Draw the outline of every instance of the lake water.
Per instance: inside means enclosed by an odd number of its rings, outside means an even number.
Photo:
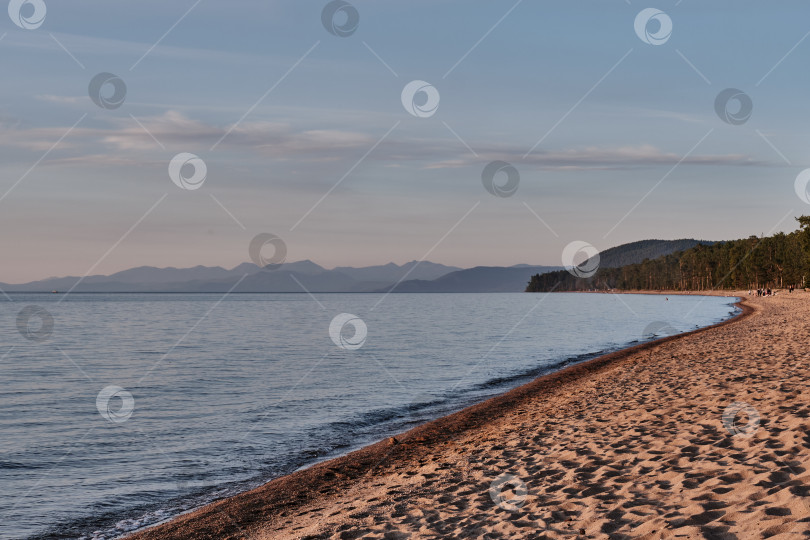
[[[367,294],[243,294],[234,295],[74,294],[59,303],[60,295],[12,295],[13,302],[0,301],[0,516],[0,538],[113,538],[227,495],[243,491],[298,468],[347,451],[506,390],[543,373],[641,340],[719,322],[733,314],[732,298],[561,293],[557,294],[406,294],[386,296]],[[341,326],[339,317],[330,337],[330,322],[344,312],[360,318]]]

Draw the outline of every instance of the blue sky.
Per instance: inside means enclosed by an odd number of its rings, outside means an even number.
[[[808,164],[806,92],[810,51],[805,3],[609,1],[353,1],[361,23],[348,38],[329,34],[320,21],[326,1],[233,1],[190,0],[122,2],[44,0],[48,13],[39,29],[20,29],[6,16],[0,23],[0,58],[6,74],[0,92],[0,281],[19,282],[55,275],[109,273],[136,265],[174,266],[219,265],[230,267],[247,260],[247,247],[254,236],[267,231],[285,239],[289,260],[311,259],[325,266],[399,263],[422,258],[453,265],[559,264],[563,247],[578,239],[602,249],[643,238],[735,238],[795,228],[793,217],[810,212],[794,192],[794,179]],[[401,104],[401,90],[414,79],[429,82],[441,94],[437,112],[426,119],[411,116]],[[521,182],[513,197],[497,198],[483,188],[480,172],[492,160],[504,160],[519,170]],[[201,189],[186,191],[172,183],[166,168],[181,151],[198,155],[208,167]],[[114,73],[127,84],[126,102],[118,109],[99,108],[88,96],[88,83],[99,72]],[[728,87],[749,94],[755,108],[743,125],[725,124],[714,111],[715,96]],[[633,28],[637,13],[653,6],[672,19],[673,33],[662,46],[643,42]]]

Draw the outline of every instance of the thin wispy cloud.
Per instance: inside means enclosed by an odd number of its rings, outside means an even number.
[[[639,145],[616,147],[591,147],[557,150],[537,151],[522,162],[524,167],[548,170],[617,170],[665,165],[678,162],[681,158],[677,153],[664,151],[652,145]],[[772,166],[771,162],[756,159],[743,154],[717,154],[715,155],[695,155],[683,160],[682,164],[713,166]],[[461,157],[430,164],[426,168],[433,169],[469,167],[480,163],[494,160],[517,161],[519,149],[484,151],[480,153],[480,159]]]
[[[76,154],[51,160],[51,164],[108,164],[137,163],[137,158],[125,158],[117,154],[106,156],[97,152],[99,143],[112,151],[129,155],[140,152],[152,153],[157,149],[156,141],[169,148],[200,148],[216,140],[232,128],[228,126],[218,126],[191,118],[178,111],[169,111],[160,116],[144,117],[138,120],[143,126],[127,118],[111,119],[107,128],[76,128],[70,143],[63,146]],[[222,145],[224,149],[283,161],[299,158],[313,160],[332,160],[366,148],[375,141],[370,134],[353,131],[321,129],[299,130],[287,123],[265,121],[243,122],[234,129]],[[619,169],[658,166],[676,163],[681,157],[676,152],[663,150],[653,145],[637,145],[572,148],[537,151],[522,162],[524,167],[562,170]],[[386,165],[417,161],[425,169],[449,169],[465,167],[479,167],[481,163],[497,159],[518,161],[522,148],[502,146],[488,148],[479,144],[479,157],[472,156],[448,139],[421,140],[405,137],[392,137],[368,160]],[[22,129],[12,127],[0,130],[0,146],[39,150],[62,131],[62,127]],[[682,164],[713,166],[772,166],[777,164],[742,154],[702,154],[689,156]]]
[[[81,104],[86,102],[87,98],[86,96],[70,96],[48,95],[36,95],[35,99],[46,102],[53,103],[64,104],[68,104],[72,105]]]

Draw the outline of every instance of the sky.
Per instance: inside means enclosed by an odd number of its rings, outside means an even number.
[[[0,60],[4,74],[0,97],[0,282],[16,283],[60,275],[108,274],[134,266],[233,266],[249,260],[248,247],[254,236],[268,232],[284,240],[288,261],[310,259],[326,267],[399,263],[424,259],[455,266],[534,264],[559,265],[564,247],[577,240],[602,249],[645,238],[731,239],[796,229],[793,217],[810,212],[793,187],[797,175],[810,165],[807,137],[810,43],[804,2],[586,1],[355,0],[339,4],[318,0],[155,1],[14,0],[0,22]],[[716,97],[731,87],[752,103],[750,118],[735,99],[717,109]],[[487,190],[481,175],[492,161],[504,162]],[[520,177],[516,185],[505,185],[508,171]],[[402,95],[411,85],[428,91]],[[100,76],[94,101],[90,82]],[[169,164],[180,154],[173,174]]]

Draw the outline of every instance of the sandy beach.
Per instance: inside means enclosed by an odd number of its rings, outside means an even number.
[[[490,400],[350,454],[276,480],[250,492],[220,501],[167,523],[128,537],[137,540],[159,539],[410,538],[810,538],[810,429],[810,369],[806,360],[810,333],[810,293],[797,293],[743,300],[744,314],[729,322],[616,352],[543,377]]]

